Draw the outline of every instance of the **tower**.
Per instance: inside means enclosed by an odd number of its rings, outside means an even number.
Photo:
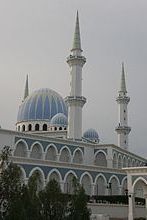
[[[65,100],[68,106],[68,125],[67,138],[78,140],[80,140],[82,136],[82,109],[84,105],[86,102],[86,98],[82,96],[82,68],[86,61],[86,59],[82,54],[81,44],[80,35],[79,21],[78,12],[77,12],[75,29],[73,43],[70,56],[67,58],[67,62],[70,68],[70,78],[71,76],[70,83],[70,96],[66,97],[66,99]]]
[[[122,69],[121,78],[120,91],[118,93],[118,97],[116,99],[117,102],[119,107],[119,123],[115,130],[117,130],[116,131],[118,135],[118,146],[119,146],[125,149],[128,149],[128,136],[131,130],[131,129],[128,125],[128,117],[127,106],[130,100],[130,99],[127,95],[126,85],[125,80],[125,76],[124,65],[122,62]]]

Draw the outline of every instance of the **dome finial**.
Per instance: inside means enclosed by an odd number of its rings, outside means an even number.
[[[73,43],[72,50],[70,51],[77,50],[82,50],[81,47],[80,33],[79,20],[78,10],[77,9],[76,22],[75,29]]]
[[[28,80],[28,75],[27,73],[26,80],[25,88],[24,95],[24,99],[23,99],[24,101],[27,97],[28,95],[29,97],[29,93]]]
[[[122,69],[121,80],[120,91],[123,92],[127,93],[126,87],[125,76],[124,66],[124,62],[122,62]]]

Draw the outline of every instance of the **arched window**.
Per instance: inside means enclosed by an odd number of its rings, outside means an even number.
[[[39,124],[36,124],[35,127],[35,131],[39,131]]]
[[[28,126],[28,131],[31,131],[32,129],[32,125],[30,123]]]
[[[47,131],[47,124],[43,124],[43,131]]]
[[[127,164],[127,160],[125,156],[123,159],[123,167],[127,167],[128,165]]]
[[[87,195],[91,195],[91,182],[90,177],[86,174],[85,174],[82,179],[81,182],[81,183],[85,190],[85,192]]]
[[[119,186],[118,181],[114,176],[109,183],[109,188],[108,189],[109,191],[109,195],[119,195]]]
[[[122,187],[122,195],[127,195],[128,192],[127,187],[127,180],[126,178],[123,182]]]
[[[118,157],[118,169],[121,169],[122,167],[122,158],[120,154]]]
[[[144,182],[142,180],[138,180],[135,185],[134,187],[134,191],[135,197],[138,197],[143,198],[144,196]]]
[[[37,190],[38,192],[42,190],[44,186],[44,177],[41,171],[39,170],[35,170],[29,178],[28,184],[32,181],[34,180],[32,179],[35,179],[37,184]]]
[[[74,178],[77,178],[71,173],[67,175],[69,176],[66,177],[64,188],[64,192],[69,194],[73,194],[74,192],[74,185],[73,184]]]
[[[49,160],[56,161],[56,152],[55,147],[51,146],[50,146],[47,151],[45,157],[46,160]]]
[[[59,127],[59,130],[62,130],[62,127]]]
[[[25,125],[22,126],[22,131],[25,131]]]
[[[42,159],[42,150],[40,145],[39,144],[35,144],[32,148],[32,150],[30,156],[31,158],[38,159]]]
[[[25,144],[23,143],[25,142],[20,141],[22,142],[19,142],[16,146],[16,148],[14,152],[14,156],[23,157],[27,157],[27,148]]]
[[[59,174],[55,171],[53,172],[52,172],[49,178],[49,181],[54,179],[55,180],[60,184],[60,179]]]
[[[61,151],[60,160],[60,161],[65,162],[70,162],[70,154],[68,149],[66,148],[65,148]]]
[[[117,155],[115,153],[113,156],[113,168],[117,168]]]
[[[74,163],[82,164],[83,162],[82,152],[79,150],[77,150],[74,155],[73,162]]]
[[[55,127],[54,130],[57,130],[57,127]]]
[[[18,126],[18,131],[20,131],[20,126]]]
[[[107,162],[105,154],[103,152],[99,152],[99,154],[98,152],[95,158],[95,164],[96,166],[100,166],[107,167]]]
[[[129,157],[128,160],[128,167],[132,167],[131,159]]]
[[[64,130],[66,130],[66,127],[64,127]]]
[[[106,184],[103,176],[99,176],[97,179],[95,186],[95,195],[105,195],[106,188]]]

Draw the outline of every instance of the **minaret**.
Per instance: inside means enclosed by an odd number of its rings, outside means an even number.
[[[78,13],[77,11],[76,22],[75,30],[74,34],[73,45],[71,51],[71,55],[67,58],[67,62],[70,68],[70,78],[71,76],[70,83],[70,96],[66,97],[66,99],[65,100],[68,106],[68,125],[67,138],[77,140],[81,140],[82,136],[82,109],[84,105],[86,102],[86,98],[82,96],[82,68],[86,61],[86,59],[82,54],[81,44],[79,22]]]
[[[27,73],[26,80],[25,88],[23,102],[29,94],[28,80],[28,75]]]
[[[128,149],[128,136],[131,130],[131,129],[128,125],[128,117],[127,106],[130,100],[130,99],[127,95],[127,93],[125,79],[124,65],[122,62],[122,71],[121,78],[120,91],[118,93],[118,97],[116,99],[117,102],[119,107],[119,123],[115,130],[117,130],[116,131],[118,135],[118,146],[122,147],[124,149]]]

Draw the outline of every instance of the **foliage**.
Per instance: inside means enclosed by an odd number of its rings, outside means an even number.
[[[24,184],[21,179],[21,169],[9,159],[11,155],[11,151],[9,147],[5,147],[2,151],[0,158],[0,216],[0,220],[35,220],[89,220],[90,213],[87,207],[87,197],[83,188],[74,177],[73,181],[74,193],[73,195],[67,195],[62,193],[59,184],[54,179],[48,182],[48,184],[42,190],[42,182],[39,171],[35,171],[29,179],[27,184]]]
[[[67,219],[66,218],[66,216],[68,212],[68,198],[63,195],[65,194],[62,194],[59,184],[54,179],[50,181],[49,181],[44,190],[39,193],[39,195],[42,205],[42,209],[41,211],[43,219],[48,220],[52,219],[57,220]]]
[[[70,212],[69,219],[72,220],[89,220],[90,218],[90,214],[91,214],[89,209],[87,207],[87,196],[86,196],[84,188],[80,185],[76,178],[74,178],[73,181],[74,193],[72,197],[71,196]]]

